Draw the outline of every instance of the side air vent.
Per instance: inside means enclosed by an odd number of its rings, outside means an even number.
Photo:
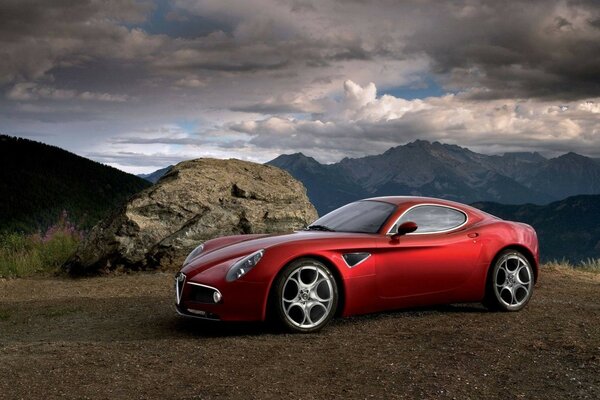
[[[355,253],[347,253],[343,255],[343,257],[346,263],[349,268],[352,268],[360,264],[366,260],[371,256],[371,254],[366,252],[359,252]]]

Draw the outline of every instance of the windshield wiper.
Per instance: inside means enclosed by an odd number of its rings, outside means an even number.
[[[314,230],[331,232],[335,232],[335,230],[331,228],[324,225],[311,225],[307,227],[307,230]]]

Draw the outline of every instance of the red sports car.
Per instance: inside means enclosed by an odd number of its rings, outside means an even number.
[[[293,332],[312,332],[321,329],[336,315],[346,316],[407,307],[462,302],[482,302],[492,310],[519,311],[530,301],[538,273],[538,241],[534,229],[526,224],[502,220],[469,206],[445,200],[419,197],[378,197],[350,203],[320,218],[303,231],[280,235],[253,234],[224,237],[205,242],[190,253],[176,279],[176,308],[181,315],[222,321],[259,321],[272,316]]]

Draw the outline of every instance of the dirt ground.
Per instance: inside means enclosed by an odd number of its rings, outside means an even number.
[[[600,399],[600,276],[555,269],[544,271],[530,304],[520,313],[490,313],[478,305],[457,305],[395,312],[336,320],[320,334],[294,335],[275,332],[263,324],[226,324],[201,322],[176,316],[173,307],[172,275],[159,273],[71,280],[66,278],[0,280],[0,399],[43,399],[66,398],[89,399],[202,399],[225,398],[262,399],[396,398],[401,399]]]

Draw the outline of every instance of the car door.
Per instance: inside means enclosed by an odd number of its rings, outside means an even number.
[[[469,228],[467,214],[455,208],[437,205],[418,205],[406,211],[395,226],[408,221],[416,222],[418,228],[415,232],[395,238],[383,235],[379,238],[376,271],[377,286],[381,299],[400,299],[415,296],[429,296],[453,290],[466,282],[475,270],[481,247],[476,231]]]

